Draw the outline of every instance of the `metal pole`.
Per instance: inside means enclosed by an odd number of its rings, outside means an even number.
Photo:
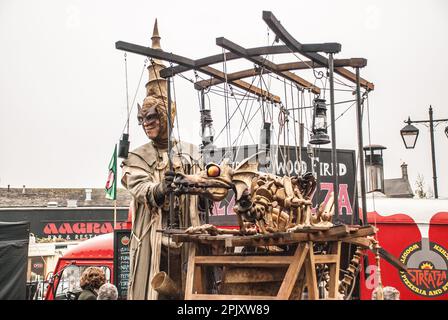
[[[429,109],[430,127],[430,131],[431,145],[432,163],[433,173],[434,193],[435,199],[438,199],[437,176],[436,171],[435,150],[434,139],[433,116],[433,110],[431,104]]]
[[[169,170],[173,172],[173,166],[171,156],[172,146],[171,135],[172,131],[171,114],[171,106],[172,102],[171,95],[171,77],[169,77],[165,80],[167,80],[167,104],[168,102],[167,111],[167,118],[168,140],[168,156]],[[174,221],[174,202],[173,195],[171,192],[169,195],[169,223],[168,225],[170,229]]]
[[[209,222],[209,200],[207,199],[206,198],[204,202],[205,204],[205,223],[208,224]],[[201,89],[201,102],[200,109],[201,111],[205,110],[205,100],[204,89]],[[205,148],[204,141],[202,141],[201,148],[202,158],[203,164],[205,163],[204,146]],[[205,128],[205,123],[202,118],[201,121],[201,138]],[[201,112],[201,117],[203,116]]]
[[[339,222],[339,205],[338,203],[339,199],[338,195],[339,183],[338,175],[339,171],[338,165],[336,145],[336,140],[335,117],[334,92],[334,65],[333,54],[330,52],[328,61],[329,69],[330,94],[331,121],[332,145],[332,151],[331,156],[332,154],[333,174],[333,185],[335,204],[335,211],[334,222]]]
[[[168,140],[168,158],[169,170],[173,172],[173,165],[171,157],[172,145],[171,137],[172,131],[171,107],[172,102],[171,93],[171,77],[167,77],[167,104],[168,102],[167,111],[167,118]],[[174,221],[174,196],[171,191],[169,194],[169,213],[168,230],[172,229]],[[170,270],[170,249],[171,245],[170,242],[171,238],[168,232],[168,239],[167,262],[167,272],[169,277],[171,275]],[[148,275],[149,278],[149,272]]]
[[[363,225],[367,225],[367,211],[366,198],[365,177],[364,156],[363,149],[363,145],[362,122],[361,98],[360,87],[360,72],[359,68],[356,68],[356,84],[357,106],[356,113],[357,119],[358,141],[359,168],[360,172],[361,188],[361,199],[362,209]],[[357,183],[356,178],[354,183]]]

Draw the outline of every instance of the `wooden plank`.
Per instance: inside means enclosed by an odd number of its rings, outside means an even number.
[[[326,227],[316,227],[300,229],[297,233],[284,233],[263,234],[248,236],[239,236],[219,235],[215,236],[200,234],[193,235],[187,234],[175,234],[171,236],[174,242],[193,242],[211,245],[217,244],[228,247],[245,246],[276,246],[296,243],[306,241],[324,242],[329,241],[337,241],[341,240],[346,242],[350,239],[374,235],[377,229],[372,226],[365,226],[361,227],[355,226],[342,225],[330,228]]]
[[[291,239],[297,242],[308,241],[309,239],[309,234],[305,233],[291,233]]]
[[[308,239],[311,241],[321,242],[326,241],[333,241],[333,239],[338,239],[338,237],[343,236],[349,234],[349,230],[347,225],[341,225],[339,226],[333,227],[326,231],[319,232],[317,233],[312,233],[308,235]]]
[[[203,280],[205,272],[202,270],[201,266],[194,265],[194,274],[193,289],[193,293],[200,293],[198,294],[204,293],[204,284]]]
[[[319,64],[326,66],[328,66],[328,59],[325,57],[317,53],[307,52],[302,51],[302,44],[292,37],[286,29],[282,26],[277,18],[269,11],[263,11],[263,20],[267,23],[270,28],[292,51],[300,53],[306,57]],[[356,75],[348,70],[344,68],[335,68],[334,71],[338,74],[347,79],[355,83],[356,83]],[[364,79],[360,79],[360,85],[370,91],[374,89],[373,83],[368,82]],[[367,62],[365,61],[364,66]]]
[[[188,260],[187,269],[187,273],[185,289],[185,300],[191,300],[192,298],[194,283],[195,268],[194,261],[196,250],[196,244],[192,243],[191,242],[189,249]]]
[[[329,267],[329,274],[330,278],[329,285],[329,298],[336,298],[337,292],[338,294],[339,281],[340,261],[341,241],[337,241],[339,242],[332,243],[332,247],[330,249],[330,253],[334,255],[338,256],[338,258],[334,264],[330,264]]]
[[[276,300],[276,297],[272,296],[264,296],[242,295],[231,295],[209,294],[193,294],[192,296],[192,300]]]
[[[275,246],[296,243],[298,241],[294,239],[292,233],[284,233],[279,233],[267,234],[251,236],[242,236],[234,237],[226,239],[225,243],[226,247],[245,246]],[[306,236],[302,239],[306,240]]]
[[[265,58],[258,56],[249,56],[247,53],[247,49],[244,48],[223,37],[221,37],[216,39],[216,44],[230,51],[240,55],[248,60],[253,62],[271,71],[276,74],[293,82],[304,88],[309,89],[316,94],[320,94],[320,88],[316,87],[311,83],[304,79],[291,72],[287,71],[284,72],[278,71],[276,64],[270,61]]]
[[[344,239],[342,240],[343,242],[359,246],[367,249],[368,248],[370,247],[371,243],[371,241],[367,239],[362,237],[357,237],[359,238]]]
[[[287,71],[296,70],[325,68],[323,65],[317,64],[312,61],[298,61],[285,63],[277,64],[277,71]],[[238,71],[227,75],[227,81],[233,81],[255,76],[262,74],[269,74],[272,72],[270,70],[258,68],[249,69]],[[355,67],[363,67],[366,63],[366,59],[360,58],[353,58],[349,59],[334,59],[334,67],[350,66]],[[195,88],[199,89],[203,88],[207,88],[211,86],[217,85],[225,82],[226,81],[216,78],[212,78],[210,79],[202,80],[195,83]]]
[[[195,265],[206,265],[213,266],[220,265],[225,266],[229,265],[234,266],[261,266],[259,267],[267,266],[276,267],[288,265],[292,263],[296,257],[294,256],[195,256]]]
[[[305,263],[306,273],[306,280],[308,291],[308,299],[311,300],[318,300],[319,298],[319,294],[317,286],[317,282],[315,264],[313,245],[313,241],[309,241],[311,242],[308,242],[309,249],[308,256]]]
[[[272,282],[279,282],[283,280],[285,275],[285,268],[260,268],[254,273],[253,268],[233,267],[226,267],[224,274],[223,283],[229,284],[240,283],[249,283]]]
[[[346,225],[339,225],[341,226],[336,226],[331,228],[327,231],[325,231],[322,233],[326,236],[340,235],[344,235],[349,233],[349,227]]]
[[[277,299],[284,300],[288,300],[296,283],[297,278],[299,274],[309,250],[309,244],[307,243],[305,244],[300,244],[297,248],[293,258],[294,258],[293,262],[290,265],[286,273],[283,281],[277,295]]]
[[[242,89],[250,92],[265,99],[270,100],[276,103],[280,103],[281,101],[280,97],[279,97],[248,83],[241,80],[234,80],[236,81],[231,81],[230,83]],[[225,82],[225,74],[222,72],[218,70],[211,67],[203,67],[199,70],[205,73],[214,77],[217,77],[224,80]]]
[[[299,229],[295,230],[294,232],[290,232],[290,234],[303,233],[317,233],[321,231],[326,231],[332,229],[329,227],[325,227],[313,226],[309,226],[311,227],[306,227]]]
[[[356,74],[350,71],[345,68],[335,68],[335,73],[336,73],[349,80],[355,83],[356,83]],[[374,90],[374,84],[362,78],[360,78],[360,86],[361,86],[370,91],[370,90]]]
[[[321,255],[315,255],[314,257],[316,265],[317,264],[326,264],[335,263],[339,262],[340,256],[335,254],[325,254]]]

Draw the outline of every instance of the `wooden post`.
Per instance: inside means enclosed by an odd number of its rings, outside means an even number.
[[[185,289],[185,300],[192,300],[193,288],[194,272],[195,262],[196,244],[194,243],[190,243],[189,245],[188,262],[187,269],[187,273]]]
[[[306,280],[308,291],[308,299],[311,300],[318,300],[319,298],[319,294],[317,284],[316,272],[315,267],[315,260],[313,247],[313,243],[314,242],[310,241],[308,242],[309,250],[307,260],[305,265],[306,267]]]
[[[196,265],[196,254],[199,250],[198,245],[194,243],[190,243],[189,253],[188,258],[188,262],[186,283],[185,290],[185,300],[192,300],[194,297],[194,295],[203,293],[202,271],[200,265]]]
[[[296,283],[298,277],[303,264],[309,250],[309,244],[307,243],[304,244],[300,243],[297,247],[296,251],[294,255],[294,260],[289,266],[277,295],[277,299],[284,300],[288,300]]]
[[[329,264],[329,273],[330,277],[329,284],[329,298],[331,299],[335,299],[338,292],[339,282],[340,260],[341,241],[336,241],[338,242],[333,242],[331,245],[330,253],[335,255],[338,257],[336,258],[334,263]]]
[[[118,228],[117,227],[117,201],[115,198],[114,203],[114,229]]]

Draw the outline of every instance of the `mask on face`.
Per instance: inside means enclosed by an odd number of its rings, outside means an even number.
[[[168,145],[168,130],[166,100],[166,98],[158,96],[149,96],[144,99],[143,107],[138,106],[139,108],[137,118],[139,122],[143,127],[147,136],[151,139],[156,147],[160,149],[166,149]],[[175,105],[173,102],[171,110],[171,123],[173,123],[175,114]]]

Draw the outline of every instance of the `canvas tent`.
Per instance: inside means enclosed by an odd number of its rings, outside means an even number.
[[[29,222],[0,222],[0,300],[22,300],[26,299],[26,284],[27,264],[29,237]]]

